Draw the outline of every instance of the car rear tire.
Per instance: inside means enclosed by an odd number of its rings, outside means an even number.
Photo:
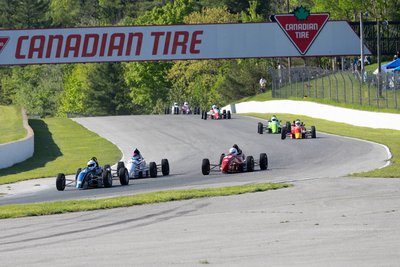
[[[77,180],[79,175],[81,171],[81,168],[78,168],[77,172],[76,170],[75,181],[75,187],[77,184]]]
[[[169,163],[167,159],[162,159],[161,164],[162,170],[162,174],[165,176],[169,175],[169,171],[170,171],[169,167]]]
[[[118,174],[120,169],[125,167],[124,164],[124,162],[123,161],[119,161],[117,164],[117,172]]]
[[[152,178],[156,178],[157,176],[157,166],[155,162],[150,162],[149,166],[150,172],[150,177]]]
[[[260,156],[259,165],[261,170],[266,170],[268,167],[268,161],[267,154],[265,153],[261,153]]]
[[[286,123],[286,128],[287,132],[291,132],[291,124],[288,120]]]
[[[285,140],[286,139],[287,129],[285,126],[283,129],[282,127],[281,134],[281,140]]]
[[[129,175],[128,170],[124,167],[123,167],[118,170],[118,174],[120,181],[121,185],[128,185],[129,183]]]
[[[202,174],[205,175],[209,175],[210,171],[210,163],[209,159],[205,159],[207,158],[203,159],[202,164]]]
[[[249,172],[253,172],[254,170],[254,158],[251,156],[247,156],[246,159],[246,163],[247,171]]]
[[[316,138],[316,133],[315,126],[311,126],[311,136],[312,138]]]
[[[56,187],[58,191],[63,191],[65,189],[66,183],[65,175],[62,173],[58,173],[57,177],[56,178]]]
[[[112,177],[111,173],[109,169],[105,169],[102,173],[102,178],[104,186],[104,187],[108,188],[112,187]]]
[[[227,112],[227,118],[230,119],[231,119],[231,112],[229,109]]]
[[[222,165],[222,162],[225,156],[225,155],[223,152],[220,157],[220,159],[219,164]]]

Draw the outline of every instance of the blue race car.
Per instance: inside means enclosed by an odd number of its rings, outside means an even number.
[[[83,169],[79,168],[76,173],[75,180],[75,185],[77,189],[89,188],[104,187],[108,188],[112,186],[112,177],[110,165],[105,165],[104,168],[99,165],[96,157],[92,157],[92,159],[88,161],[88,166]],[[57,190],[62,191],[66,188],[66,179],[64,173],[58,173],[56,180],[56,186]],[[129,179],[125,179],[127,180],[121,181],[121,185],[125,185],[129,183]]]

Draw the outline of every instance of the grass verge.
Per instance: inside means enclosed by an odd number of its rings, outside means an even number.
[[[33,204],[0,206],[0,219],[21,217],[47,215],[84,211],[88,211],[122,207],[128,207],[138,205],[150,204],[164,202],[220,196],[226,196],[266,191],[289,187],[292,185],[287,184],[264,183],[263,184],[259,184],[239,186],[234,186],[218,188],[195,189],[185,190],[174,190],[149,193],[128,196],[124,196],[98,200],[81,200],[61,201]]]
[[[391,160],[392,164],[384,168],[371,171],[352,174],[347,176],[360,177],[384,177],[389,178],[400,177],[400,166],[397,162],[400,156],[400,146],[399,131],[386,129],[373,129],[365,127],[360,127],[342,123],[333,122],[325,120],[313,118],[305,116],[275,113],[276,114],[268,113],[263,114],[255,113],[248,113],[246,114],[237,114],[240,115],[244,115],[264,119],[270,119],[272,115],[276,115],[284,124],[287,120],[291,122],[296,119],[299,119],[305,123],[307,128],[313,125],[315,126],[317,131],[343,136],[351,137],[370,141],[386,145],[390,150],[393,156]]]
[[[23,123],[22,111],[21,107],[17,106],[0,106],[0,144],[3,144],[21,139],[27,135],[28,131],[24,128]]]
[[[57,173],[62,172],[66,174],[74,174],[79,167],[84,167],[89,159],[95,155],[101,165],[109,164],[111,165],[121,159],[122,153],[116,146],[109,141],[90,131],[76,122],[66,118],[49,118],[47,119],[37,119],[29,120],[29,123],[34,132],[34,153],[32,157],[25,161],[4,169],[0,169],[0,184],[12,183],[18,181],[36,178],[53,177],[57,175]]]

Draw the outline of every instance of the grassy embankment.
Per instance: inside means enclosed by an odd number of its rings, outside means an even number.
[[[17,106],[0,106],[0,144],[2,144],[18,140],[23,138],[27,135],[28,131],[24,128],[23,123],[22,111],[21,107]]]

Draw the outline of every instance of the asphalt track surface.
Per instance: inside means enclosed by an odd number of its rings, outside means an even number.
[[[129,186],[121,186],[117,177],[113,179],[113,188],[100,188],[85,190],[77,190],[74,186],[74,175],[67,176],[68,182],[65,191],[61,192],[57,191],[54,187],[38,192],[29,192],[2,198],[0,205],[35,203],[60,200],[105,198],[110,197],[171,189],[184,188],[216,187],[252,183],[279,182],[288,182],[313,178],[337,177],[353,173],[370,170],[384,166],[388,156],[384,146],[353,139],[319,133],[317,128],[317,139],[295,140],[289,139],[281,140],[279,134],[265,134],[261,135],[257,133],[257,123],[262,120],[248,117],[235,116],[231,119],[221,120],[201,120],[199,115],[154,115],[152,116],[123,116],[78,118],[74,120],[94,132],[116,144],[124,152],[124,160],[128,160],[135,148],[139,149],[148,162],[153,161],[160,165],[162,158],[167,158],[170,165],[170,175],[165,177],[160,173],[156,179],[152,178],[130,180]],[[267,171],[260,171],[257,165],[255,172],[226,175],[219,172],[213,172],[208,176],[202,175],[201,170],[202,158],[209,158],[212,163],[219,163],[220,153],[227,153],[232,144],[238,144],[246,156],[251,155],[257,160],[261,153],[267,153],[269,166]],[[82,162],[82,169],[87,162]]]
[[[126,160],[137,146],[148,161],[160,162],[163,157],[170,161],[171,175],[166,177],[131,180],[129,186],[120,186],[115,179],[115,186],[109,189],[77,190],[69,186],[64,192],[58,192],[55,188],[41,191],[41,195],[58,196],[62,199],[95,198],[171,189],[212,187],[265,182],[288,182],[295,186],[290,188],[235,196],[208,198],[116,209],[4,220],[0,220],[0,252],[2,256],[2,266],[166,266],[171,265],[192,266],[207,262],[219,266],[397,266],[400,259],[398,244],[399,235],[399,179],[343,178],[345,174],[369,170],[385,166],[389,154],[383,146],[369,142],[323,134],[317,131],[317,139],[281,141],[278,135],[259,135],[256,131],[258,119],[236,116],[230,120],[204,121],[197,116],[160,116],[130,116],[75,119],[81,124],[118,145],[123,150]],[[256,157],[263,152],[268,154],[269,170],[227,175],[212,173],[209,177],[201,174],[201,159],[208,157],[213,162],[218,161],[221,153],[226,152],[236,142],[247,154]],[[7,199],[20,200],[19,196],[2,197],[2,202]],[[29,194],[24,194],[25,198],[34,198]]]

